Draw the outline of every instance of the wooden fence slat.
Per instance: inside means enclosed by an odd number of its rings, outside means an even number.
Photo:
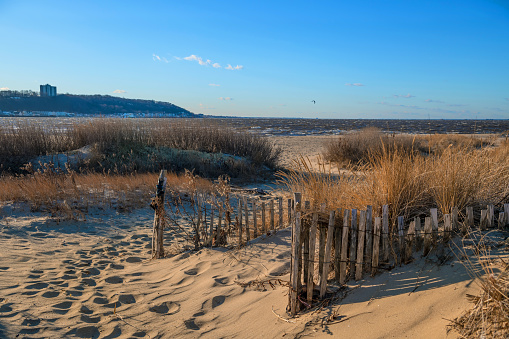
[[[432,226],[432,219],[431,217],[427,217],[425,218],[424,229],[424,244],[423,255],[425,256],[430,252],[433,241],[432,238],[433,240],[432,231],[433,233]]]
[[[489,212],[486,208],[486,210],[481,210],[480,228],[480,230],[486,230],[487,226],[488,228],[489,218]]]
[[[239,234],[239,246],[242,246],[242,210],[243,208],[242,203],[242,199],[239,198],[238,201],[238,210]]]
[[[312,216],[312,222],[310,227],[309,240],[309,260],[307,263],[308,269],[307,267],[308,274],[306,283],[307,299],[308,303],[312,303],[313,292],[314,288],[314,263],[315,253],[316,239],[316,235],[318,224],[318,213],[315,211]]]
[[[297,286],[297,291],[301,291],[302,281],[302,271],[303,273],[302,265],[303,267],[302,259],[303,245],[302,240],[303,242],[302,221],[302,193],[294,193],[294,214],[295,223],[297,223],[297,212],[299,213],[298,217],[299,227],[300,232],[295,235],[299,239],[298,254],[298,265]],[[297,311],[301,310],[300,309],[300,302],[297,306]]]
[[[273,232],[275,229],[275,216],[274,205],[274,201],[275,200],[271,199],[269,204],[270,214],[270,228]]]
[[[352,209],[351,214],[351,237],[350,248],[349,269],[349,276],[354,279],[354,265],[356,261],[356,257],[357,237],[357,211],[356,209]]]
[[[469,229],[473,229],[474,225],[474,214],[473,207],[469,206],[470,207],[466,207],[466,212],[467,218],[462,229],[462,233],[465,234],[467,233]]]
[[[257,201],[253,199],[252,201],[251,199],[252,206],[253,224],[253,233],[254,231],[253,237],[256,238],[258,237],[258,216],[257,209],[258,211]]]
[[[248,201],[247,197],[244,197],[244,209],[246,232],[246,245],[250,240],[250,235],[249,218],[249,212]]]
[[[342,228],[340,224],[339,223],[335,223],[334,234],[334,243],[335,247],[334,248],[335,252],[333,253],[335,254],[334,258],[335,278],[338,283],[339,283],[340,271],[340,264],[341,260],[340,260],[341,238],[341,232]],[[338,209],[335,214],[339,217],[342,209]]]
[[[397,219],[398,223],[398,231],[399,243],[399,247],[400,265],[404,263],[406,261],[405,252],[405,247],[404,226],[404,217],[399,215]]]
[[[504,209],[505,221],[505,225],[509,225],[509,202],[508,204],[504,204]]]
[[[308,265],[310,250],[310,224],[308,218],[303,218],[302,226],[304,231],[303,246],[304,246],[303,253],[303,260],[304,264],[303,273],[304,274],[303,281],[307,284],[309,271],[308,272],[309,265]],[[305,200],[304,205],[304,216],[310,212],[310,202]],[[315,231],[314,230],[316,236],[316,229]]]
[[[430,211],[431,216],[432,220],[432,240],[433,244],[436,243],[438,236],[438,209],[436,208],[431,208]]]
[[[505,212],[499,212],[498,223],[498,228],[500,229],[504,228],[505,224]]]
[[[288,208],[287,213],[288,221],[288,225],[291,225],[292,223],[292,215],[293,203],[292,199],[288,199],[287,202],[287,206]]]
[[[422,248],[423,239],[422,236],[421,222],[421,218],[419,216],[415,216],[417,217],[414,217],[415,229],[415,251],[419,252]]]
[[[292,262],[290,295],[290,307],[291,315],[295,316],[298,311],[298,300],[299,280],[300,276],[299,271],[299,258],[300,238],[300,229],[301,223],[300,212],[296,212],[295,217],[295,221],[292,228]]]
[[[416,235],[416,223],[415,219],[410,222],[406,238],[405,240],[406,244],[406,252],[405,257],[408,261],[411,258],[414,251],[415,243],[416,243],[415,239]]]
[[[319,237],[319,279],[321,279],[323,270],[323,266],[325,250],[326,232],[326,227],[328,226],[324,225],[321,221],[321,223],[319,223],[319,232],[320,230]],[[325,213],[326,208],[326,204],[321,204],[320,209],[321,214]]]
[[[380,238],[380,234],[382,222],[382,218],[381,217],[377,217],[375,218],[374,229],[373,246],[372,261],[372,268],[371,275],[374,276],[377,272],[379,261]]]
[[[373,231],[372,206],[368,205],[367,207],[366,216],[366,242],[365,261],[364,259],[365,265],[365,269],[368,273],[371,269],[372,251],[373,247],[372,242],[373,244]]]
[[[329,270],[331,260],[331,251],[332,241],[334,234],[335,212],[331,211],[329,215],[329,221],[327,233],[327,238],[325,246],[325,252],[323,266],[322,275],[320,281],[320,299],[322,299],[325,295]]]
[[[262,228],[264,233],[267,234],[268,232],[267,226],[265,218],[266,214],[265,212],[266,206],[265,202],[262,202],[261,205]]]
[[[348,255],[348,250],[349,228],[350,210],[346,209],[344,212],[343,222],[342,235],[341,253],[340,268],[340,272],[339,283],[343,285],[346,281],[346,275]]]
[[[357,254],[356,265],[355,280],[359,280],[362,279],[363,268],[364,254],[364,250],[366,231],[366,211],[361,210],[359,214],[358,240],[357,247]]]
[[[283,215],[284,211],[283,206],[283,199],[282,197],[278,197],[279,215],[279,223],[278,227],[279,229],[283,228]]]
[[[459,212],[458,211],[458,207],[454,207],[452,208],[451,217],[452,230],[458,230],[459,223],[458,216]]]
[[[383,259],[382,257],[383,262],[387,263],[389,260],[389,218],[388,205],[383,205],[382,210],[382,241]]]
[[[222,224],[223,212],[221,208],[219,208],[218,213],[218,223],[216,231],[216,244],[218,244],[220,239],[220,235],[222,227]]]
[[[211,206],[210,217],[210,227],[209,231],[210,233],[209,235],[210,239],[210,244],[212,247],[212,240],[214,236],[214,208],[215,207]]]
[[[450,214],[445,214],[443,215],[444,221],[444,233],[443,242],[446,243],[450,240],[451,235],[452,231],[452,218]]]
[[[494,210],[494,206],[493,204],[489,204],[487,207],[488,213],[488,222],[487,227],[490,228],[494,227],[494,219],[495,215]]]

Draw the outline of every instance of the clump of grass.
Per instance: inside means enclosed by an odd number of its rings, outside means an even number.
[[[449,330],[454,329],[460,334],[462,338],[506,338],[509,331],[509,264],[502,259],[496,264],[490,254],[489,247],[485,242],[485,234],[474,246],[474,253],[476,253],[476,262],[479,264],[474,263],[467,254],[464,246],[462,250],[464,258],[468,258],[464,263],[472,277],[479,281],[480,289],[480,294],[476,296],[467,294],[467,298],[474,304],[472,308],[466,311],[459,317],[451,321],[449,325]],[[474,242],[478,240],[474,237]]]
[[[81,168],[98,171],[111,170],[121,173],[136,171],[156,171],[170,162],[176,166],[175,170],[187,169],[193,170],[194,163],[183,164],[175,163],[183,158],[190,158],[189,155],[172,157],[179,151],[189,151],[226,154],[247,159],[249,163],[244,169],[265,167],[276,168],[281,151],[266,138],[245,132],[241,132],[228,127],[215,124],[214,120],[190,119],[94,119],[90,121],[77,121],[69,126],[58,128],[47,123],[43,124],[36,120],[22,120],[0,127],[0,172],[19,173],[22,166],[37,156],[52,154],[56,152],[69,152],[85,146],[92,146],[95,156],[80,164]],[[239,163],[235,162],[231,166],[222,164],[221,161],[212,161],[200,159],[196,165],[198,173],[200,168],[209,169],[216,167],[223,172],[230,169],[241,172]],[[207,175],[204,170],[200,175]]]

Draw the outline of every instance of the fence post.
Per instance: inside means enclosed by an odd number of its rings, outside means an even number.
[[[308,266],[307,270],[308,274],[306,283],[307,299],[308,303],[312,303],[313,292],[314,288],[314,260],[315,256],[316,236],[317,229],[318,223],[318,214],[315,210],[312,215],[312,222],[310,227],[309,240],[309,257],[307,265]]]
[[[164,256],[163,238],[164,226],[164,198],[166,182],[167,182],[166,175],[166,170],[161,170],[160,174],[156,188],[156,193],[154,209],[155,209],[153,228],[152,247],[152,258],[163,258]]]
[[[423,242],[421,231],[421,220],[419,216],[415,216],[417,217],[414,217],[415,229],[415,249],[417,252],[421,250],[422,248],[422,240]]]
[[[504,204],[504,209],[505,221],[505,225],[509,225],[509,204]]]
[[[262,223],[262,228],[264,233],[266,234],[268,233],[266,220],[265,219],[265,215],[266,203],[263,201],[261,204]]]
[[[451,216],[451,220],[452,226],[451,224],[452,230],[458,230],[458,209],[456,206],[452,208]]]
[[[282,197],[278,197],[279,217],[279,223],[278,227],[279,229],[283,228],[283,212],[284,214],[283,205],[283,199]]]
[[[432,222],[432,240],[433,244],[436,243],[438,236],[438,212],[437,208],[431,208],[430,211]]]
[[[298,311],[298,295],[300,275],[299,272],[299,257],[300,239],[301,213],[296,211],[295,216],[295,221],[292,226],[292,268],[291,275],[290,298],[290,305],[291,315],[295,316]]]
[[[238,198],[238,212],[239,230],[239,246],[242,246],[242,210],[243,208],[242,203],[242,199]]]
[[[250,240],[250,236],[249,219],[249,214],[248,201],[247,197],[243,197],[244,210],[246,231],[246,245]]]
[[[378,260],[380,256],[380,229],[382,226],[382,218],[376,216],[375,221],[375,227],[373,237],[373,259],[371,262],[371,276],[375,276],[376,272],[378,268]]]
[[[335,212],[331,211],[329,215],[329,221],[327,233],[327,239],[325,247],[325,254],[323,264],[323,269],[321,278],[320,283],[320,300],[324,297],[326,291],[327,281],[330,263],[332,241],[334,234]]]
[[[410,223],[406,239],[406,252],[405,256],[407,260],[411,258],[412,256],[413,251],[415,242],[416,228],[416,223],[415,219],[410,222]]]
[[[383,262],[387,263],[389,260],[389,220],[388,205],[383,205],[382,210],[382,232],[383,258],[382,256]]]
[[[307,284],[309,271],[308,272],[309,265],[308,265],[310,249],[310,226],[308,218],[303,218],[302,225],[301,225],[304,234],[303,239],[303,260],[304,264],[303,269],[303,281]],[[305,200],[304,205],[304,214],[308,214],[310,210],[310,202]],[[315,232],[316,234],[316,229]]]
[[[505,212],[499,212],[498,223],[498,228],[501,229],[505,226]]]
[[[210,227],[209,231],[210,233],[209,237],[210,241],[210,246],[212,247],[213,240],[214,226],[214,209],[212,205],[211,204],[210,219]]]
[[[273,232],[275,229],[275,221],[274,200],[272,199],[271,198],[269,206],[270,210],[270,227]]]
[[[487,207],[489,217],[488,218],[488,228],[490,228],[494,227],[494,206],[493,204],[489,204]]]
[[[373,247],[372,242],[373,244],[373,227],[372,210],[372,206],[368,205],[367,207],[366,216],[366,248],[365,261],[364,259],[365,265],[365,269],[368,273],[371,269],[372,251]]]
[[[366,211],[361,210],[359,214],[358,242],[357,249],[357,256],[356,265],[355,280],[359,280],[362,279],[363,268],[364,254],[364,250],[366,230]]]
[[[257,216],[257,201],[254,199],[251,200],[252,205],[253,223],[253,228],[254,232],[253,237],[254,239],[258,237],[258,233]]]
[[[335,239],[335,261],[334,265],[335,271],[335,278],[338,283],[339,283],[340,271],[340,264],[341,260],[340,260],[341,238],[341,228],[339,223],[337,224],[335,223],[334,237]],[[336,215],[340,216],[341,210],[342,209],[338,209],[336,213]]]
[[[404,227],[404,216],[398,216],[397,220],[398,222],[398,229],[399,243],[400,261],[400,265],[402,264],[406,261],[405,254],[405,246]]]
[[[319,278],[320,280],[322,276],[323,270],[323,264],[324,260],[325,248],[326,226],[322,223],[320,223],[319,226],[320,233],[319,236],[319,263],[318,267],[319,271]],[[321,213],[325,213],[326,208],[326,204],[321,204],[320,211]],[[320,286],[321,284],[321,280],[320,281]]]
[[[197,220],[195,224],[195,235],[194,240],[195,250],[198,250],[200,246],[200,230],[202,222],[202,199],[201,194],[197,194],[196,196],[197,212]]]
[[[480,228],[480,230],[486,230],[487,226],[488,228],[489,218],[489,210],[481,210]]]
[[[351,214],[351,239],[350,248],[349,269],[349,276],[354,279],[354,264],[356,260],[357,235],[357,211],[356,209],[352,209]]]
[[[346,274],[348,255],[348,250],[349,228],[350,210],[345,209],[344,212],[343,222],[342,237],[341,253],[340,272],[339,283],[343,285],[346,281]]]
[[[427,217],[425,218],[424,231],[424,244],[423,255],[426,256],[429,252],[431,250],[432,238],[432,231],[433,233],[432,226],[432,221],[431,217]]]
[[[443,242],[446,243],[448,242],[451,236],[452,228],[452,219],[450,214],[445,214],[443,215],[444,221],[444,233]]]
[[[292,223],[292,215],[293,203],[292,199],[288,199],[287,202],[288,210],[287,214],[288,220],[288,225],[291,225]]]

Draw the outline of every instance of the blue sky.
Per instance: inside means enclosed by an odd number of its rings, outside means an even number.
[[[56,85],[59,93],[116,95],[124,97],[168,101],[197,113],[232,116],[332,118],[465,118],[509,118],[509,1],[387,1],[139,1],[0,1],[0,88],[38,90],[40,84]]]

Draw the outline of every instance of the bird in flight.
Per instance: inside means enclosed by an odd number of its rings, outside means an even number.
[[[313,104],[316,104],[316,101],[315,100],[311,100],[312,103],[313,101]]]

